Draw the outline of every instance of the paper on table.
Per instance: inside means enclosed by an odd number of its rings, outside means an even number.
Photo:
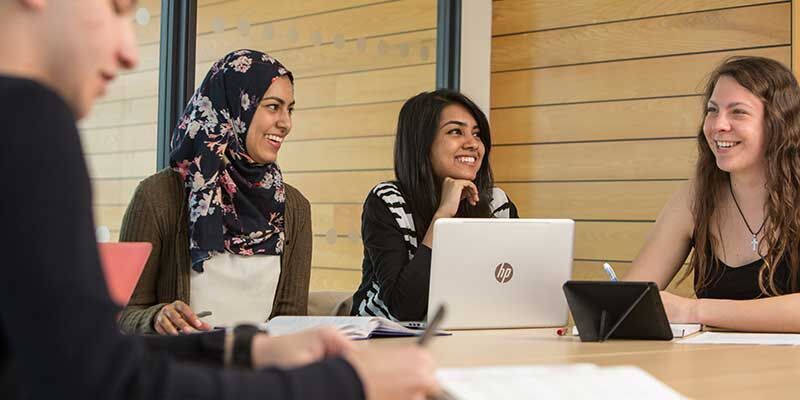
[[[607,399],[611,400],[642,399],[686,399],[682,395],[639,368],[631,366],[600,367],[590,364],[571,364],[573,365],[490,367],[462,368],[458,369],[441,369],[437,371],[437,376],[442,387],[450,397],[460,400],[507,399],[517,398],[568,399]]]
[[[277,316],[261,326],[266,328],[271,335],[283,335],[323,326],[335,326],[351,339],[366,339],[373,336],[419,336],[423,331],[409,329],[387,319],[379,317],[357,317],[311,316]]]
[[[701,324],[669,324],[674,338],[682,338],[688,336],[701,330],[702,326]],[[572,332],[573,336],[578,336],[579,334],[577,327],[578,326],[574,326]]]
[[[747,344],[770,345],[800,345],[800,334],[757,333],[716,332],[705,332],[699,335],[681,340],[677,343],[692,344]]]

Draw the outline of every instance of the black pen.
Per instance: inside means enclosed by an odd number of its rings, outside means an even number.
[[[424,346],[429,341],[430,337],[435,334],[440,323],[443,318],[445,313],[445,309],[444,305],[440,305],[437,310],[432,319],[428,322],[424,331],[418,340],[417,344],[420,346]]]

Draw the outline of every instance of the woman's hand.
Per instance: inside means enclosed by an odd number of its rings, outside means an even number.
[[[207,331],[211,329],[210,325],[200,320],[186,303],[178,300],[164,306],[155,316],[153,324],[156,332],[162,335],[178,335],[179,332],[186,333],[191,333],[199,331]]]
[[[455,216],[458,210],[461,201],[467,199],[471,205],[475,206],[479,201],[479,195],[478,190],[475,184],[468,180],[455,179],[447,177],[442,182],[441,194],[438,208],[433,217],[423,239],[422,244],[430,248],[432,247],[433,233],[433,226],[437,219],[442,218],[450,218]]]
[[[475,206],[479,201],[479,195],[478,190],[475,184],[469,180],[455,179],[447,177],[442,181],[441,196],[439,206],[435,214],[435,218],[451,218],[457,213],[459,205],[462,200],[467,199],[471,205]]]
[[[279,336],[257,335],[253,338],[251,358],[254,368],[262,368],[270,366],[285,368],[299,367],[328,357],[341,355],[352,350],[353,344],[340,332],[336,328],[326,327],[288,335]]]
[[[696,299],[681,297],[665,291],[660,292],[662,302],[668,319],[670,323],[700,323],[698,316],[697,308],[699,303],[700,302]]]

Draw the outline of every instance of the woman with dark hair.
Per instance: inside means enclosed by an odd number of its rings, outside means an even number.
[[[793,73],[779,62],[761,57],[743,57],[728,59],[713,72],[706,87],[704,99],[704,121],[698,135],[699,156],[694,177],[669,200],[627,276],[626,280],[655,281],[663,290],[675,276],[693,248],[688,270],[681,280],[694,271],[694,288],[697,299],[684,298],[662,291],[662,297],[669,319],[674,322],[699,323],[741,331],[800,332],[800,301],[798,273],[800,266],[800,128],[800,89]]]
[[[120,235],[120,241],[145,241],[153,244],[153,250],[134,293],[120,320],[123,330],[132,333],[176,334],[208,329],[214,325],[230,325],[241,321],[262,322],[275,315],[306,315],[311,253],[310,204],[300,192],[283,181],[277,158],[283,141],[291,131],[294,103],[293,76],[279,61],[260,51],[240,50],[228,54],[213,65],[187,106],[173,134],[169,168],[147,178],[139,185],[124,217]],[[195,311],[212,311],[202,322]]]
[[[368,194],[362,213],[362,233],[364,248],[361,285],[354,295],[352,315],[382,316],[395,320],[413,321],[425,319],[427,311],[433,225],[437,219],[455,217],[485,217],[518,218],[516,207],[501,189],[494,187],[489,158],[491,139],[489,124],[483,112],[467,97],[457,92],[441,89],[436,91],[418,94],[407,101],[401,109],[398,120],[394,156],[395,181],[378,184]]]

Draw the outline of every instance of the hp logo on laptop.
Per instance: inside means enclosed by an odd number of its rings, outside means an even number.
[[[511,264],[507,263],[502,263],[496,266],[495,273],[495,279],[500,283],[505,283],[511,280],[513,276],[513,268]]]

